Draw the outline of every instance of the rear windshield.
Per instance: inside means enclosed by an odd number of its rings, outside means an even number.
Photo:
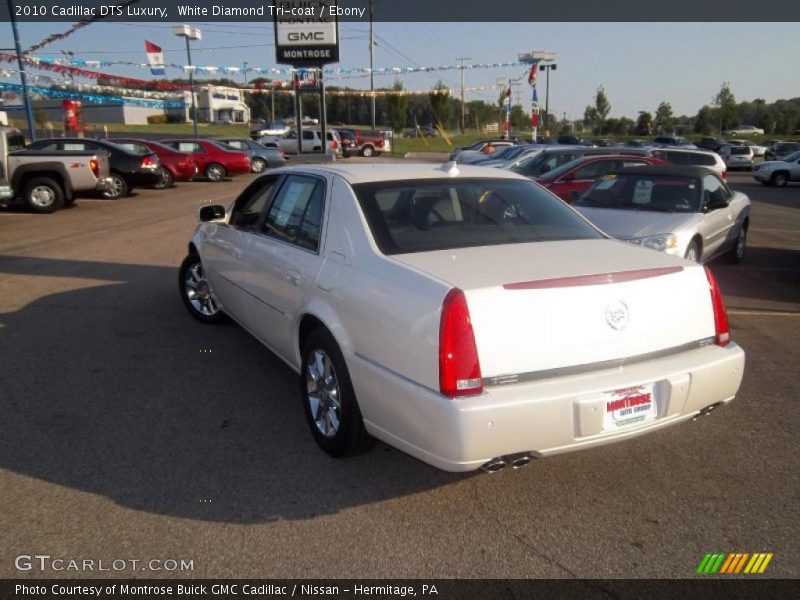
[[[599,239],[603,237],[562,202],[532,182],[501,179],[453,179],[449,178],[379,182],[353,185],[353,187],[374,238],[381,251],[388,255],[460,248],[545,241]]]
[[[731,150],[731,154],[736,155],[749,155],[751,152],[750,148],[746,146],[739,146],[737,147],[732,147]]]
[[[609,174],[600,179],[573,202],[573,206],[659,212],[678,213],[698,212],[702,186],[699,180],[692,177],[666,175],[636,174]]]
[[[654,155],[676,165],[693,166],[712,166],[716,165],[716,160],[715,156],[709,153],[701,152],[665,152],[655,151]]]

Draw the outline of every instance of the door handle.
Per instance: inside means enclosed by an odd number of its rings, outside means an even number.
[[[301,280],[302,278],[300,273],[293,270],[291,270],[286,273],[285,279],[291,283],[296,286],[300,285]]]

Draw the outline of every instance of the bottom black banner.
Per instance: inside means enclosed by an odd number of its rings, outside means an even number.
[[[16,580],[10,579],[0,580],[0,600],[74,600],[91,598],[105,600],[135,600],[212,599],[273,600],[282,598],[351,600],[421,598],[446,600],[555,598],[562,599],[612,599],[635,598],[681,600],[737,599],[800,598],[800,581],[741,578],[727,579],[687,580],[457,580],[225,580]]]

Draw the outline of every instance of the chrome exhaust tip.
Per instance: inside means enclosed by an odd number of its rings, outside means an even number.
[[[696,415],[691,419],[694,421],[703,416],[707,416],[708,415],[722,405],[722,403],[716,403],[703,408],[699,411],[697,415]]]
[[[500,471],[504,469],[507,465],[506,461],[501,458],[497,458],[491,460],[479,468],[483,471],[489,473],[495,473]]]
[[[508,459],[508,463],[512,469],[519,469],[523,467],[528,465],[532,460],[532,456],[525,454]]]

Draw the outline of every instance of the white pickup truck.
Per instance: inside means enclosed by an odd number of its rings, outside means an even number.
[[[77,194],[97,191],[102,192],[108,190],[111,182],[108,157],[107,153],[57,151],[53,152],[39,151],[25,149],[24,135],[16,128],[0,127],[0,181],[6,180],[5,192],[0,185],[0,202],[6,203],[20,198],[36,213],[51,213],[73,202]]]

